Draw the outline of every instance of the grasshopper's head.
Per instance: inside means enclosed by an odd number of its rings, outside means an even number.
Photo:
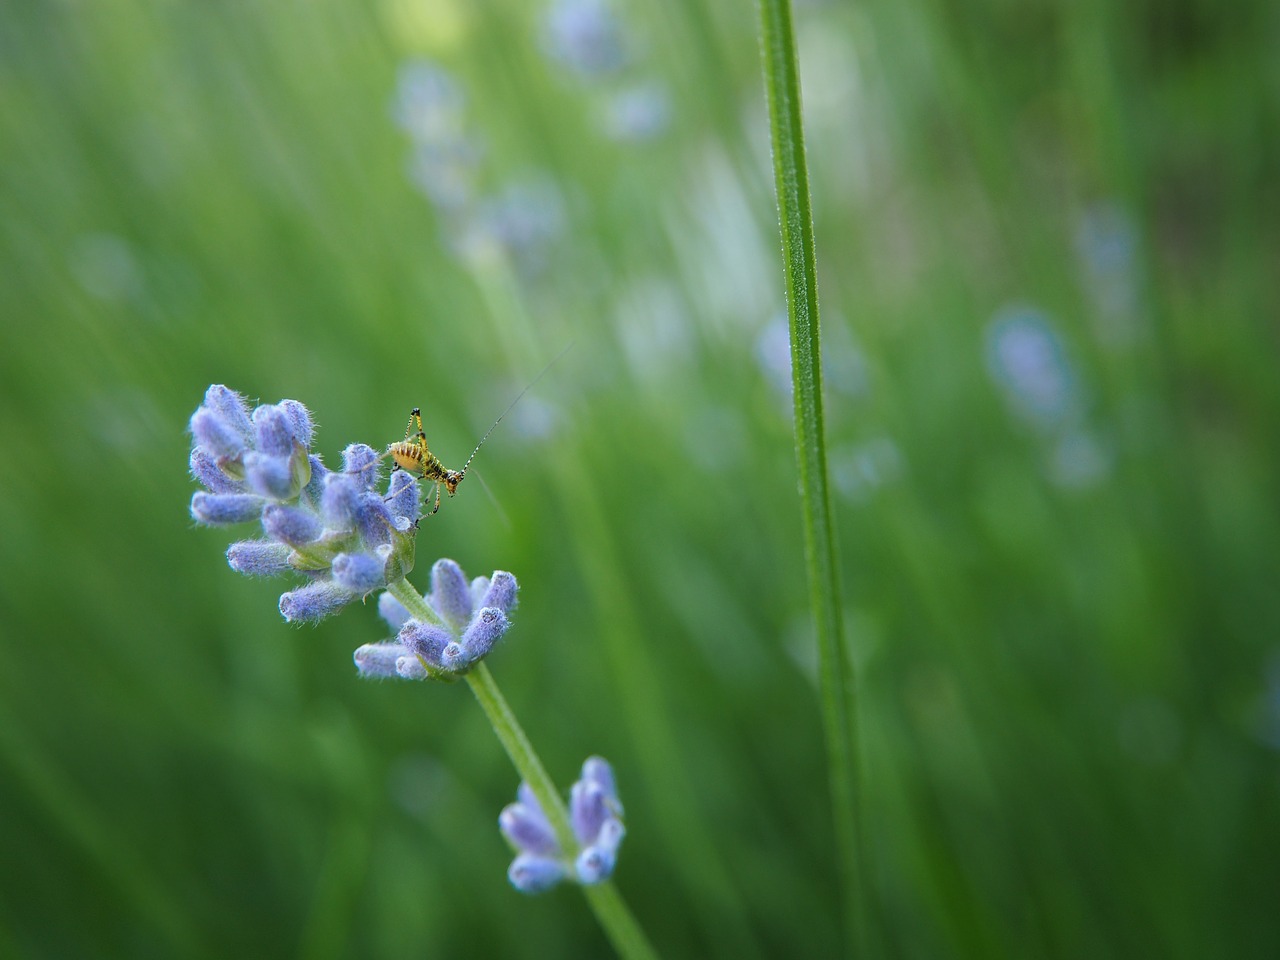
[[[443,482],[450,497],[454,495],[459,484],[465,478],[465,471],[460,471],[449,469],[444,470],[444,477]]]

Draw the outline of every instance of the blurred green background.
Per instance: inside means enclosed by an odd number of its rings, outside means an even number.
[[[609,948],[575,889],[527,899],[510,889],[496,818],[517,780],[466,687],[359,682],[350,651],[385,634],[370,603],[308,629],[286,626],[275,608],[284,582],[251,582],[228,571],[222,553],[237,533],[193,527],[185,425],[209,383],[310,406],[330,465],[346,442],[398,440],[409,407],[422,405],[433,450],[457,467],[496,414],[570,341],[572,347],[502,424],[475,462],[494,495],[470,483],[419,533],[417,585],[438,555],[521,578],[519,620],[489,665],[557,781],[566,787],[591,752],[614,762],[629,817],[617,883],[662,954],[683,957],[832,956],[839,948],[830,821],[795,486],[780,262],[753,4],[713,1],[592,5],[449,0],[200,4],[8,2],[0,7],[0,808],[0,955],[26,957],[600,957]],[[1280,463],[1280,193],[1280,10],[1274,4],[875,1],[803,4],[797,9],[824,313],[829,441],[851,644],[860,674],[870,942],[885,957],[1272,957],[1280,955]]]

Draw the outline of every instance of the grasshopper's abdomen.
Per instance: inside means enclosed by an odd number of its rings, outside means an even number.
[[[387,451],[399,468],[432,481],[440,482],[445,479],[445,469],[441,461],[427,449],[424,443],[407,441],[392,443]]]

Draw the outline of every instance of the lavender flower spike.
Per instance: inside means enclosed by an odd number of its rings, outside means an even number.
[[[243,396],[220,385],[212,385],[189,422],[193,443],[189,464],[192,475],[205,489],[193,494],[190,509],[195,521],[209,526],[260,522],[263,539],[241,540],[226,553],[231,569],[254,577],[297,572],[309,582],[280,596],[280,611],[289,622],[315,621],[334,612],[356,599],[403,579],[412,570],[418,506],[417,485],[401,476],[385,494],[378,491],[380,454],[366,444],[350,444],[344,452],[344,472],[331,472],[310,449],[315,427],[307,407],[293,399],[251,408]],[[383,659],[381,674],[395,675],[395,658]]]
[[[609,764],[600,757],[590,757],[583,765],[582,778],[571,787],[571,815],[576,843],[576,849],[565,851],[555,835],[540,804],[527,784],[520,784],[517,802],[504,808],[499,818],[500,830],[517,855],[508,872],[509,879],[516,889],[529,894],[540,892],[565,879],[584,885],[597,884],[609,879],[616,865],[618,849],[626,831],[621,818],[621,809]]]
[[[403,604],[386,592],[379,597],[379,610],[386,621],[399,628],[396,640],[420,661],[424,671],[400,672],[408,679],[426,677],[451,680],[467,673],[492,650],[512,624],[507,613],[515,608],[518,595],[518,585],[514,576],[506,571],[495,571],[492,577],[479,577],[469,582],[459,565],[451,559],[440,559],[432,567],[432,592],[424,599],[442,622],[435,623],[412,619]],[[473,602],[478,597],[482,605],[473,610]]]

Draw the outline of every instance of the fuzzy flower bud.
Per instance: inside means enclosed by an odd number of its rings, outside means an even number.
[[[358,490],[373,490],[378,484],[381,455],[369,445],[356,443],[348,446],[343,452],[343,472],[354,479]]]
[[[381,496],[375,492],[367,492],[360,495],[355,515],[356,525],[361,537],[366,544],[377,546],[390,542],[392,534],[398,530],[397,525]]]
[[[203,408],[210,412],[230,429],[247,439],[252,435],[252,429],[250,411],[248,403],[242,395],[222,385],[211,385],[206,392]]]
[[[321,580],[306,586],[286,592],[280,597],[279,608],[281,613],[288,622],[316,621],[336,611],[356,598],[358,594],[330,580]]]
[[[559,846],[552,828],[535,800],[535,805],[520,803],[508,805],[501,813],[499,819],[500,830],[514,847],[531,853],[545,856],[558,854]]]
[[[214,526],[247,522],[259,519],[265,503],[262,498],[248,494],[220,494],[197,492],[193,497],[191,503],[191,514],[194,519],[203,524]]]
[[[518,585],[513,575],[505,571],[495,571],[476,606],[497,608],[504,613],[508,613],[515,608],[517,599]]]
[[[202,407],[191,417],[190,430],[200,449],[216,459],[233,459],[247,448],[247,437],[221,419],[214,411]]]
[[[396,659],[396,672],[400,678],[408,680],[423,680],[428,678],[429,674],[426,668],[416,656],[408,655]]]
[[[460,566],[451,559],[440,559],[433,565],[431,573],[431,588],[430,603],[433,609],[455,630],[463,628],[471,619],[472,605],[468,582]]]
[[[463,671],[485,656],[510,626],[510,622],[500,608],[486,607],[476,613],[459,641],[448,644],[442,654],[442,663],[445,668],[454,671]]]
[[[389,485],[389,492],[386,500],[387,508],[392,516],[405,519],[410,524],[416,523],[420,514],[419,491],[416,479],[406,472],[397,470],[392,475]]]
[[[287,457],[293,452],[293,429],[292,422],[286,411],[278,405],[261,405],[254,410],[252,417],[257,450],[267,455]]]
[[[361,645],[354,653],[353,660],[361,676],[373,678],[397,677],[397,661],[407,655],[407,649],[396,641]]]
[[[354,531],[360,500],[360,491],[357,480],[350,474],[345,471],[341,473],[331,473],[326,477],[321,502],[321,511],[325,527],[338,532]]]
[[[394,629],[398,632],[410,618],[409,612],[400,601],[389,593],[383,591],[378,600],[378,610],[381,617]]]
[[[262,521],[264,532],[271,538],[292,547],[301,547],[317,541],[323,532],[323,526],[318,516],[313,512],[299,507],[277,504],[269,504],[262,513]]]
[[[250,576],[272,576],[286,573],[291,569],[289,558],[291,551],[288,545],[271,540],[248,540],[234,543],[228,548],[227,557],[229,566],[238,573]]]
[[[441,657],[443,649],[451,642],[449,632],[442,627],[416,620],[409,620],[399,632],[397,639],[409,652],[425,661],[429,666],[439,669],[441,665]]]
[[[253,492],[262,497],[281,501],[291,499],[296,493],[289,458],[248,451],[243,456],[243,464],[246,481]]]
[[[197,446],[192,451],[190,457],[190,467],[193,477],[210,491],[216,494],[246,493],[246,486],[242,481],[236,480],[226,474],[207,450]]]
[[[333,558],[332,568],[334,579],[341,586],[355,593],[364,595],[383,585],[385,561],[376,556],[366,553],[341,553]]]
[[[303,447],[310,447],[314,427],[310,413],[306,407],[298,401],[286,399],[281,401],[278,406],[288,419],[292,437]]]
[[[508,871],[508,877],[513,886],[522,893],[531,894],[541,893],[553,887],[568,875],[568,869],[557,859],[525,853],[517,856],[513,861]]]

